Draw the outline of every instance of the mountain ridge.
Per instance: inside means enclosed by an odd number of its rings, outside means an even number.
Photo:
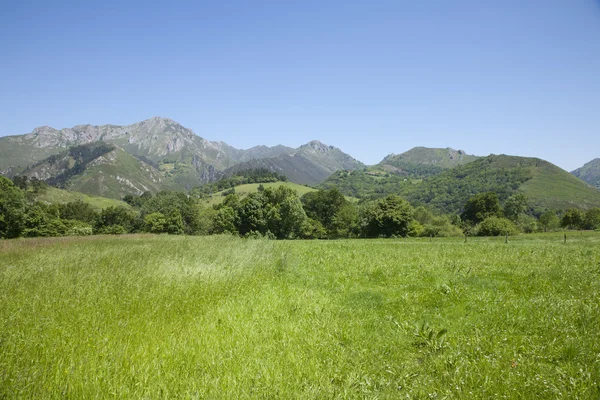
[[[299,183],[311,182],[316,183],[340,168],[351,168],[364,165],[338,149],[346,157],[338,157],[342,163],[338,167],[335,160],[330,160],[326,157],[308,156],[301,148],[318,148],[320,153],[327,153],[324,149],[337,149],[317,141],[312,141],[296,149],[283,145],[269,146],[259,145],[246,149],[238,149],[222,141],[209,141],[197,135],[190,129],[184,127],[170,118],[154,117],[133,124],[120,126],[111,124],[101,125],[84,124],[58,130],[48,126],[41,126],[26,134],[0,137],[0,173],[8,176],[12,176],[23,172],[26,167],[74,146],[92,143],[100,141],[116,145],[130,154],[155,166],[164,168],[177,184],[188,189],[218,179],[226,169],[242,163],[257,164],[254,160],[265,159],[272,159],[273,169],[292,175],[297,174]],[[298,162],[290,162],[287,156],[300,154],[312,160],[303,160],[301,168],[316,168],[320,172],[309,178],[297,172]],[[348,163],[348,159],[354,160]]]
[[[586,182],[591,185],[596,187],[600,189],[600,158],[596,158],[586,163],[581,167],[571,172],[571,174]]]

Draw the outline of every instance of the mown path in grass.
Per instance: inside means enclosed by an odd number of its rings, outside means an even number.
[[[513,237],[507,245],[503,239],[452,239],[301,241],[246,240],[230,237],[133,236],[18,240],[0,242],[0,398],[524,398],[597,398],[600,394],[600,235],[570,235],[565,245],[558,234]]]

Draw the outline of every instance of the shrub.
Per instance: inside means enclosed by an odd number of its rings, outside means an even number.
[[[494,216],[492,216],[487,218],[476,227],[476,234],[479,236],[496,236],[503,235],[507,234],[512,235],[518,234],[520,232],[517,226],[511,221],[505,218],[501,218]]]
[[[111,225],[102,227],[98,232],[100,234],[105,234],[118,235],[127,233],[127,229],[121,225],[114,224],[116,225]]]

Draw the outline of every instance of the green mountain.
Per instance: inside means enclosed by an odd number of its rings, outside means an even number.
[[[468,163],[477,159],[477,156],[469,155],[462,150],[456,150],[449,148],[436,148],[416,147],[401,154],[391,154],[387,156],[378,164],[375,167],[387,172],[418,178],[432,176],[440,173],[444,170]]]
[[[240,171],[256,169],[266,169],[283,175],[287,177],[289,181],[304,185],[315,185],[321,182],[330,176],[335,172],[341,170],[352,170],[365,168],[365,165],[335,147],[324,144],[318,141],[314,140],[287,153],[283,153],[276,157],[255,159],[238,164],[224,171],[224,176],[229,176],[234,175]]]
[[[475,194],[490,191],[496,192],[502,201],[518,191],[528,195],[530,207],[537,213],[547,209],[583,208],[600,207],[600,190],[589,185],[556,166],[542,159],[500,155],[491,155],[444,171],[427,179],[417,180],[402,179],[394,174],[374,174],[367,171],[337,172],[319,186],[326,188],[336,186],[346,195],[360,197],[374,197],[394,193],[399,194],[416,204],[422,203],[444,212],[459,213],[468,198]]]
[[[570,173],[591,185],[600,188],[600,158],[596,158]]]
[[[119,199],[128,194],[141,194],[146,191],[157,192],[161,190],[183,190],[184,188],[173,181],[151,165],[131,155],[115,145],[102,142],[96,142],[88,144],[76,146],[31,165],[22,172],[26,176],[43,180],[54,186],[72,191],[115,199]]]

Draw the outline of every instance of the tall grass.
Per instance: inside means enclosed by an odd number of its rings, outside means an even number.
[[[500,239],[395,240],[309,241],[279,242],[221,237],[132,236],[20,240],[0,242],[0,398],[527,398],[598,398],[600,389],[600,235],[571,236],[564,245],[561,234],[511,239],[507,245]]]

